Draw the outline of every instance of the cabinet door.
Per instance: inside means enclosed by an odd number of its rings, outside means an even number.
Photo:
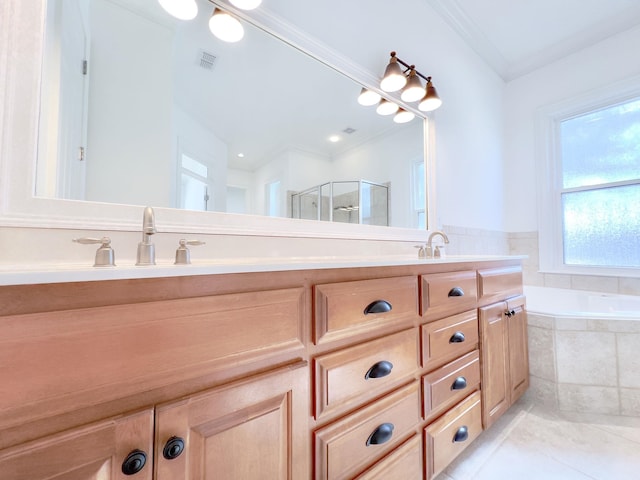
[[[121,480],[132,478],[139,480],[151,480],[153,472],[153,410],[149,409],[138,413],[97,423],[52,436],[0,452],[0,477],[4,480]]]
[[[528,348],[527,319],[526,312],[524,308],[524,297],[520,297],[508,301],[508,308],[509,367],[510,404],[513,404],[527,389],[529,385],[529,367]]]
[[[481,340],[482,388],[482,413],[483,427],[486,429],[510,407],[510,399],[508,351],[508,318],[505,314],[507,306],[505,301],[485,307],[479,308],[479,313]]]
[[[188,480],[263,479],[268,480],[309,478],[309,459],[310,455],[308,433],[309,395],[308,390],[309,372],[304,362],[192,396],[179,401],[156,407],[156,480]]]

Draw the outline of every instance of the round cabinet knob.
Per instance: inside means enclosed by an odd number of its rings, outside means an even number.
[[[181,455],[184,450],[184,441],[182,438],[173,436],[166,443],[163,449],[163,455],[165,459],[170,460],[174,459]]]
[[[369,437],[366,442],[366,446],[382,444],[390,440],[393,434],[394,426],[392,423],[383,423],[374,430]]]
[[[145,452],[141,450],[132,450],[123,462],[122,465],[122,470],[123,474],[128,475],[133,475],[141,471],[144,467],[146,463],[147,456]]]

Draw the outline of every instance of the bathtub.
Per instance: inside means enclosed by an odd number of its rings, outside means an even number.
[[[640,417],[640,296],[607,294],[594,292],[542,287],[526,286],[524,290],[527,300],[531,386],[530,393],[536,401],[550,407],[569,412],[608,414]]]

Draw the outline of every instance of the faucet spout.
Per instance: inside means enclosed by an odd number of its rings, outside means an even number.
[[[150,207],[146,207],[143,213],[142,240],[138,245],[136,266],[155,265],[155,245],[150,240],[151,235],[157,233],[155,225],[155,215],[153,209]]]
[[[429,235],[427,243],[425,247],[427,258],[434,258],[434,251],[432,243],[433,239],[437,236],[441,236],[445,244],[449,244],[449,240],[446,234],[442,231],[437,230],[433,232]]]

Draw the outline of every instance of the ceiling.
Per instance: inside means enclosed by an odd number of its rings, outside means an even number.
[[[469,45],[507,82],[552,62],[590,46],[620,32],[640,25],[640,1],[634,0],[529,0],[426,0]]]

